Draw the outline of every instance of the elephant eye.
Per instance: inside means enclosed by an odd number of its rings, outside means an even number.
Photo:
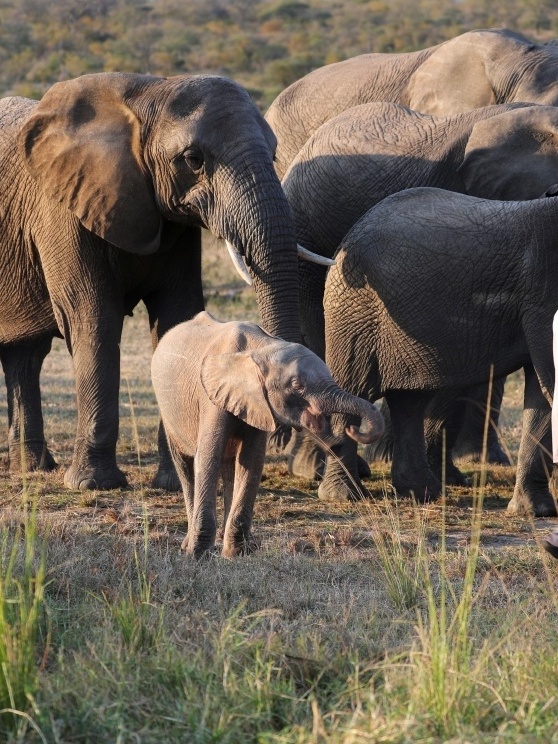
[[[195,172],[199,172],[203,170],[204,163],[204,159],[202,154],[199,150],[195,149],[189,149],[184,152],[183,156],[186,163],[191,170]]]
[[[291,388],[296,392],[300,394],[303,394],[305,390],[305,383],[298,378],[296,377],[291,379]]]

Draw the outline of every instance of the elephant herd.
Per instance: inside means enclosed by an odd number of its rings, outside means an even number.
[[[147,308],[154,349],[167,331],[203,312],[200,227],[225,240],[235,266],[253,283],[264,330],[296,346],[301,341],[327,363],[337,384],[350,394],[373,402],[383,396],[389,408],[393,440],[392,476],[396,490],[424,500],[439,495],[441,467],[458,482],[461,475],[449,457],[442,463],[441,429],[447,429],[450,445],[457,439],[465,399],[486,398],[487,383],[492,379],[497,409],[506,374],[523,367],[526,379],[523,427],[512,513],[557,514],[550,488],[550,406],[553,388],[552,319],[558,307],[558,196],[558,46],[534,44],[520,34],[504,30],[471,31],[430,49],[406,54],[368,54],[315,70],[280,93],[263,118],[241,85],[220,76],[190,75],[162,78],[139,74],[97,73],[55,84],[39,102],[13,97],[0,100],[0,154],[4,176],[0,200],[0,354],[7,386],[10,467],[17,469],[23,451],[27,467],[50,469],[56,465],[45,443],[39,385],[40,369],[54,336],[64,337],[74,363],[78,417],[73,458],[63,480],[71,489],[114,488],[127,483],[115,460],[118,425],[119,345],[124,316],[141,300]],[[337,458],[328,455],[319,496],[334,499],[360,485],[355,419],[363,410],[314,404],[298,391],[311,416],[331,413]],[[198,519],[188,495],[189,461],[161,424],[155,486],[172,489],[183,485],[190,519]],[[171,428],[174,407],[163,394],[163,422]],[[272,421],[293,425],[297,417],[278,415]],[[217,331],[206,321],[207,345]],[[253,458],[263,458],[260,436]],[[245,353],[248,335],[236,351]]]

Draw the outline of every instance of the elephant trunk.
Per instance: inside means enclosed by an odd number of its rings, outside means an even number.
[[[226,205],[218,209],[217,220],[209,219],[210,227],[228,241],[244,259],[252,277],[262,324],[266,331],[289,341],[301,343],[300,329],[297,243],[290,208],[269,158],[269,163],[258,161],[247,154],[243,172],[230,170],[224,176],[229,184],[222,190],[227,194]]]
[[[323,412],[327,414],[339,414],[355,416],[361,419],[361,424],[360,428],[352,424],[346,428],[346,433],[353,439],[362,444],[369,444],[380,438],[384,432],[385,425],[383,417],[379,410],[371,403],[361,398],[352,395],[338,387],[334,392],[327,397]]]

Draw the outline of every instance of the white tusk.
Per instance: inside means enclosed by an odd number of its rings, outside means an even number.
[[[236,270],[240,276],[247,284],[251,286],[253,282],[245,262],[244,258],[237,248],[231,243],[225,239],[226,246],[233,264]]]
[[[330,266],[335,265],[335,260],[330,258],[324,257],[312,252],[305,248],[297,244],[298,256],[310,262],[325,266]]]

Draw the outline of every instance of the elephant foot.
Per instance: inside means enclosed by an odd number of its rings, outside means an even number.
[[[345,477],[339,476],[327,476],[321,482],[318,489],[318,496],[320,500],[337,502],[345,500],[348,501],[360,501],[369,498],[369,493],[357,477],[350,480]]]
[[[503,465],[508,466],[511,464],[509,458],[502,448],[499,441],[497,440],[489,442],[486,452],[486,463],[493,465]],[[482,447],[465,447],[461,446],[456,450],[454,449],[453,454],[461,460],[474,463],[481,463],[483,460],[483,452]]]
[[[303,432],[295,432],[291,438],[285,450],[288,460],[288,470],[292,475],[309,480],[318,480],[322,478],[325,467],[325,453],[315,440]]]
[[[64,485],[71,490],[107,490],[127,487],[127,479],[123,472],[115,465],[111,467],[100,467],[80,468],[72,464],[66,472],[64,476]]]
[[[371,471],[370,467],[368,463],[365,459],[360,456],[357,456],[357,469],[359,478],[367,478],[371,477]]]
[[[508,513],[513,515],[522,516],[547,517],[554,517],[558,515],[556,501],[548,489],[540,487],[536,489],[535,488],[528,490],[520,489],[516,487],[514,494],[507,507]]]
[[[20,472],[24,469],[27,471],[42,471],[49,472],[55,470],[58,466],[52,455],[49,451],[44,441],[39,442],[25,442],[23,445],[23,453],[20,445],[11,445],[9,448],[9,455],[10,471],[15,472]]]
[[[157,488],[171,492],[181,491],[182,489],[178,476],[174,467],[170,468],[164,468],[160,465],[154,477],[151,484],[153,488]]]
[[[413,498],[420,503],[426,503],[437,500],[441,495],[442,489],[440,481],[434,475],[422,477],[410,477],[400,474],[394,474],[392,477],[392,483],[398,497],[405,498]]]
[[[249,555],[255,552],[258,547],[258,542],[250,534],[248,537],[240,540],[225,540],[221,553],[221,557],[228,559],[231,559],[236,557]]]
[[[444,477],[446,485],[453,486],[469,486],[469,479],[452,463],[447,463]],[[440,465],[436,468],[431,466],[433,471],[438,477],[441,482],[442,479],[442,470]]]
[[[202,545],[199,544],[191,545],[187,535],[181,545],[181,551],[185,553],[188,556],[197,560],[208,560],[217,556],[217,553],[214,544]]]

